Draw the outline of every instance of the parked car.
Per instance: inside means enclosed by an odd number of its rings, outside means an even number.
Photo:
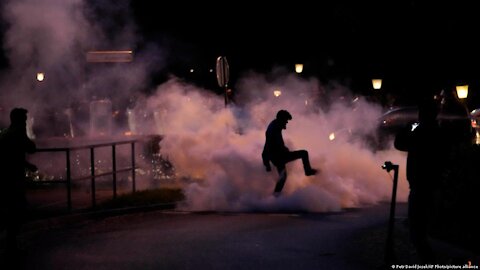
[[[461,142],[470,143],[474,141],[476,132],[475,131],[478,127],[480,123],[480,111],[469,113],[465,110],[452,110],[443,106],[437,118],[441,127],[448,133],[449,139],[453,142]],[[379,119],[378,134],[377,133],[378,146],[381,148],[385,147],[388,142],[392,140],[396,133],[401,129],[409,127],[413,130],[418,124],[418,107],[414,106],[393,108],[384,113]]]
[[[479,108],[472,110],[470,113],[471,118],[472,126],[474,129],[479,130],[480,128],[480,108]]]

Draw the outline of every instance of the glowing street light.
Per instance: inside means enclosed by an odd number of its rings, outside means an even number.
[[[457,97],[460,99],[466,99],[468,96],[468,85],[457,85],[456,88]]]
[[[45,78],[45,74],[42,72],[38,72],[36,76],[37,81],[42,82]]]
[[[303,69],[303,64],[295,64],[295,72],[298,73],[302,73]]]
[[[372,79],[372,81],[373,89],[377,90],[381,89],[382,85],[382,79]]]
[[[273,93],[275,97],[278,97],[282,94],[281,90],[274,90]]]

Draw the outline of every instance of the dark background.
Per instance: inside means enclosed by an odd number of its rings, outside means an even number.
[[[480,33],[479,25],[476,21],[475,8],[470,4],[457,1],[448,3],[426,3],[418,1],[388,1],[368,2],[362,1],[350,2],[341,0],[332,2],[304,1],[281,2],[268,4],[252,1],[207,5],[203,2],[189,3],[177,2],[168,6],[159,5],[149,1],[134,1],[132,6],[141,30],[150,40],[162,35],[169,35],[182,42],[192,55],[191,62],[210,63],[219,55],[227,55],[233,75],[249,70],[268,72],[273,66],[282,65],[293,68],[294,63],[304,63],[305,76],[313,75],[323,81],[338,80],[350,86],[354,91],[367,92],[371,90],[371,78],[376,77],[384,78],[384,90],[409,99],[420,93],[435,93],[443,89],[450,91],[458,84],[470,84],[469,102],[477,104],[477,96],[480,53],[475,34]]]
[[[371,91],[371,77],[384,78],[382,89],[395,95],[406,101],[416,96],[438,92],[442,89],[453,90],[456,84],[470,84],[469,104],[477,108],[480,98],[476,93],[479,87],[479,71],[480,49],[476,36],[480,31],[476,11],[472,4],[456,1],[448,3],[426,3],[419,1],[285,1],[279,2],[241,1],[212,2],[198,1],[114,1],[102,0],[103,5],[108,2],[112,5],[127,4],[138,27],[138,34],[143,37],[136,50],[154,43],[170,48],[167,66],[152,76],[152,83],[161,83],[170,72],[185,77],[192,76],[189,72],[190,68],[195,68],[196,77],[191,79],[203,85],[210,86],[215,85],[215,75],[208,71],[215,68],[215,59],[221,55],[227,56],[230,66],[232,85],[241,74],[250,70],[269,73],[274,66],[284,66],[293,70],[293,65],[298,62],[305,64],[303,76],[314,76],[326,83],[333,80],[339,81],[357,92],[364,93]],[[8,68],[8,62],[4,54],[0,52],[0,67]],[[5,23],[0,22],[1,29],[5,30]]]

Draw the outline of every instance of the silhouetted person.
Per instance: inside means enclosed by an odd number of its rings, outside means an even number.
[[[287,175],[285,164],[289,162],[298,159],[302,159],[305,175],[309,176],[317,174],[317,170],[312,168],[310,164],[308,152],[305,150],[290,151],[285,145],[282,135],[282,130],[286,129],[286,125],[292,118],[291,114],[285,110],[278,111],[275,119],[269,124],[265,134],[267,136],[262,154],[263,163],[267,171],[271,171],[270,161],[272,162],[276,167],[280,177],[274,189],[274,195],[278,196],[282,190],[286,181]]]
[[[432,249],[428,239],[428,230],[434,203],[434,193],[439,189],[445,157],[445,151],[444,147],[445,141],[443,133],[437,121],[437,117],[439,108],[437,103],[433,100],[428,99],[422,102],[419,107],[418,117],[419,121],[418,126],[410,126],[406,129],[401,131],[396,135],[394,143],[395,148],[399,150],[408,152],[407,161],[407,179],[409,183],[410,191],[408,201],[408,214],[409,228],[412,242],[416,248],[420,260],[425,263],[434,261]]]
[[[25,179],[26,168],[35,172],[38,168],[26,161],[26,153],[33,153],[36,148],[35,143],[27,137],[26,128],[27,110],[22,108],[14,108],[10,113],[10,126],[0,133],[0,171],[2,196],[2,203],[6,210],[6,216],[1,218],[5,220],[6,226],[6,233],[7,255],[16,255],[18,250],[17,243],[17,236],[26,214],[26,177]]]

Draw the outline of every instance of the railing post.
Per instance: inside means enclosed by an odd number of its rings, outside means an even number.
[[[70,154],[70,149],[67,149],[66,152],[66,175],[67,195],[67,206],[69,211],[73,210],[72,209],[71,190],[71,173]]]
[[[116,198],[117,196],[117,176],[116,157],[116,145],[114,142],[112,145],[112,170],[113,176],[112,174],[113,184],[113,198]]]
[[[72,182],[76,180],[72,178],[72,169],[71,158],[72,152],[81,149],[90,149],[90,176],[80,177],[79,180],[89,178],[91,179],[92,207],[96,207],[96,185],[95,181],[97,176],[95,170],[95,148],[98,147],[112,146],[112,165],[113,197],[116,198],[118,189],[117,186],[117,175],[118,171],[116,159],[116,144],[131,144],[131,167],[121,169],[120,172],[126,172],[131,169],[132,185],[132,192],[136,192],[136,173],[135,140],[128,140],[128,141],[104,143],[105,144],[92,144],[73,147],[63,147],[41,148],[37,149],[37,152],[65,152],[66,156],[66,181],[60,181],[66,184],[67,194],[67,205],[68,211],[72,211]],[[111,172],[99,174],[99,177],[109,174]]]
[[[91,170],[91,183],[92,201],[92,207],[94,207],[96,206],[95,185],[95,165],[94,150],[94,146],[91,146],[90,148],[90,152]]]
[[[133,140],[131,143],[131,153],[132,177],[132,191],[135,192],[136,190],[136,182],[135,175],[136,177],[135,166],[135,143]]]

